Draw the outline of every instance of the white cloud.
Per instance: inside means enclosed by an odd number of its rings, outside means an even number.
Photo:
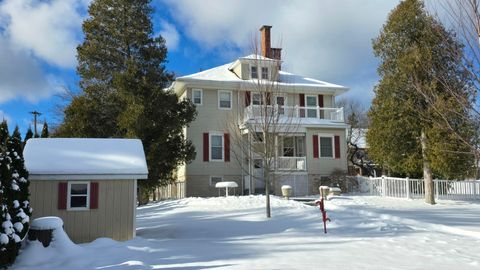
[[[284,67],[290,71],[335,83],[352,83],[353,78],[359,81],[364,80],[370,81],[376,77],[376,69],[377,63],[372,53],[371,40],[377,36],[390,11],[398,4],[398,0],[385,1],[381,0],[346,0],[340,1],[332,0],[316,1],[312,0],[284,1],[260,1],[252,0],[234,1],[212,0],[207,1],[201,0],[164,0],[170,8],[171,14],[176,23],[180,25],[188,36],[199,43],[207,49],[236,46],[246,51],[252,46],[253,35],[258,35],[260,26],[265,24],[272,25],[272,46],[278,46],[283,48]],[[352,91],[372,91],[372,89],[352,89]]]
[[[27,54],[13,49],[5,39],[0,34],[0,103],[4,102],[17,97],[21,97],[33,102],[41,98],[47,97],[59,90],[58,88],[59,82],[56,82],[51,75],[46,75],[42,70],[38,62]]]
[[[160,31],[160,35],[165,39],[168,50],[171,51],[176,50],[179,44],[180,40],[180,36],[174,25],[164,20],[160,20],[160,26],[162,30]]]
[[[4,0],[0,5],[0,30],[3,29],[4,35],[14,47],[19,50],[25,50],[33,53],[36,57],[40,58],[53,65],[63,68],[73,68],[76,64],[76,47],[79,43],[82,17],[79,13],[78,9],[85,6],[88,1],[80,0],[54,0],[50,1],[28,0]]]

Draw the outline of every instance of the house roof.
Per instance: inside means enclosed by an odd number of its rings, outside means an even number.
[[[68,180],[81,179],[146,179],[148,175],[148,171],[143,148],[141,140],[135,139],[103,139],[81,138],[36,138],[28,140],[24,150],[25,165],[32,180],[56,180],[60,178]]]
[[[231,67],[235,65],[239,60],[244,59],[250,60],[255,59],[261,61],[265,61],[269,60],[274,61],[280,61],[257,55],[248,55],[233,62],[196,73],[180,77],[178,77],[172,86],[175,90],[175,83],[192,84],[198,84],[202,85],[206,84],[210,84],[249,89],[253,84],[257,83],[257,79],[252,79],[244,80],[240,78],[233,72]],[[279,81],[278,86],[287,89],[294,89],[299,91],[320,92],[330,92],[335,94],[339,94],[347,91],[349,89],[343,86],[294,74],[280,70],[279,73]]]

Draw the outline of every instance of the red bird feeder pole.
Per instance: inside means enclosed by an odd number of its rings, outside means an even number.
[[[322,214],[322,218],[324,227],[324,232],[326,235],[327,231],[326,224],[327,221],[331,221],[327,216],[324,206],[324,199],[323,197],[319,200],[315,201],[316,204],[319,205],[319,208]]]

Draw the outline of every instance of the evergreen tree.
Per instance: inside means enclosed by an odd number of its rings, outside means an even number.
[[[149,167],[149,180],[139,182],[142,187],[152,188],[162,182],[171,181],[173,170],[180,164],[192,160],[195,154],[193,145],[182,136],[182,128],[193,120],[196,114],[194,105],[189,101],[179,101],[173,92],[164,90],[173,81],[173,75],[165,70],[167,51],[165,41],[161,36],[153,37],[153,29],[150,16],[152,12],[149,0],[96,0],[89,7],[89,18],[83,23],[84,41],[78,48],[78,63],[77,72],[81,78],[80,85],[83,93],[72,100],[65,110],[64,121],[59,127],[55,135],[65,137],[136,137],[142,139]]]
[[[13,201],[9,212],[11,217],[16,234],[22,239],[24,238],[28,230],[29,224],[29,218],[32,212],[29,201],[29,189],[28,172],[24,164],[22,141],[18,126],[17,125],[10,139],[7,142],[7,152],[11,161],[12,183],[12,190],[14,193],[12,197]]]
[[[29,139],[33,138],[33,132],[31,127],[30,125],[25,135],[24,142],[23,140],[23,145],[24,147],[26,143]]]
[[[6,267],[14,261],[19,251],[21,238],[17,235],[13,224],[14,220],[12,220],[12,212],[15,212],[14,207],[14,202],[18,193],[18,186],[16,183],[16,176],[12,169],[12,161],[9,155],[9,147],[10,141],[7,122],[3,121],[0,125],[0,178],[1,206],[0,213],[1,217],[0,240],[0,266]]]
[[[425,11],[423,2],[419,0],[404,0],[392,11],[378,38],[373,41],[374,54],[382,60],[378,70],[381,79],[375,90],[375,96],[369,114],[371,122],[367,135],[367,140],[370,148],[369,153],[374,160],[385,167],[392,175],[419,177],[423,173],[426,202],[434,204],[432,175],[448,178],[464,178],[473,165],[473,156],[469,151],[469,147],[457,137],[449,136],[448,130],[437,121],[440,116],[439,111],[448,112],[446,120],[454,126],[457,132],[467,138],[472,135],[472,127],[465,117],[468,113],[461,108],[451,108],[456,95],[469,98],[471,81],[468,75],[464,70],[461,62],[462,52],[461,47],[455,40],[453,35],[447,31]],[[454,94],[446,90],[444,84],[437,82],[436,77],[450,77],[449,86],[456,85]],[[434,95],[437,99],[428,99]]]
[[[49,136],[49,134],[48,125],[46,121],[44,121],[44,122],[41,134],[41,138],[48,138]]]

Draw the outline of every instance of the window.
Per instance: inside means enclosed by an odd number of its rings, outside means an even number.
[[[307,117],[310,118],[317,118],[317,96],[308,96],[307,94],[306,99],[306,107],[310,107],[312,108],[307,108]]]
[[[285,112],[285,108],[283,107],[285,104],[285,97],[283,96],[276,96],[275,100],[277,105],[278,105],[278,113],[283,115]]]
[[[294,156],[294,149],[295,151],[294,144],[294,138],[296,137],[284,137],[283,142],[283,156],[287,156],[291,157]]]
[[[90,183],[88,182],[69,182],[68,185],[68,202],[67,200],[69,210],[81,210],[88,209],[89,207]]]
[[[261,132],[254,132],[256,133],[252,133],[252,138],[254,143],[258,143],[263,142],[263,133]]]
[[[219,161],[223,161],[223,134],[221,135],[210,134],[210,160],[215,161],[215,160]]]
[[[223,181],[223,177],[221,176],[211,176],[210,179],[210,184],[211,186],[215,186],[218,182],[222,182]]]
[[[231,109],[232,97],[232,92],[230,91],[218,91],[219,104],[219,108],[222,109]]]
[[[255,159],[253,160],[254,168],[257,169],[262,169],[263,167],[263,160],[261,159]]]
[[[261,69],[262,73],[261,76],[262,74],[262,79],[267,79],[269,78],[268,73],[268,68],[266,67],[262,67]]]
[[[326,157],[333,158],[334,156],[334,149],[333,142],[334,144],[333,136],[331,136],[319,135],[320,145],[320,157]]]
[[[262,100],[261,93],[252,93],[252,104],[255,105],[260,105],[262,104]]]
[[[255,66],[251,66],[251,79],[258,79],[258,68]]]
[[[197,105],[202,105],[202,89],[193,89],[192,92],[192,102]]]

